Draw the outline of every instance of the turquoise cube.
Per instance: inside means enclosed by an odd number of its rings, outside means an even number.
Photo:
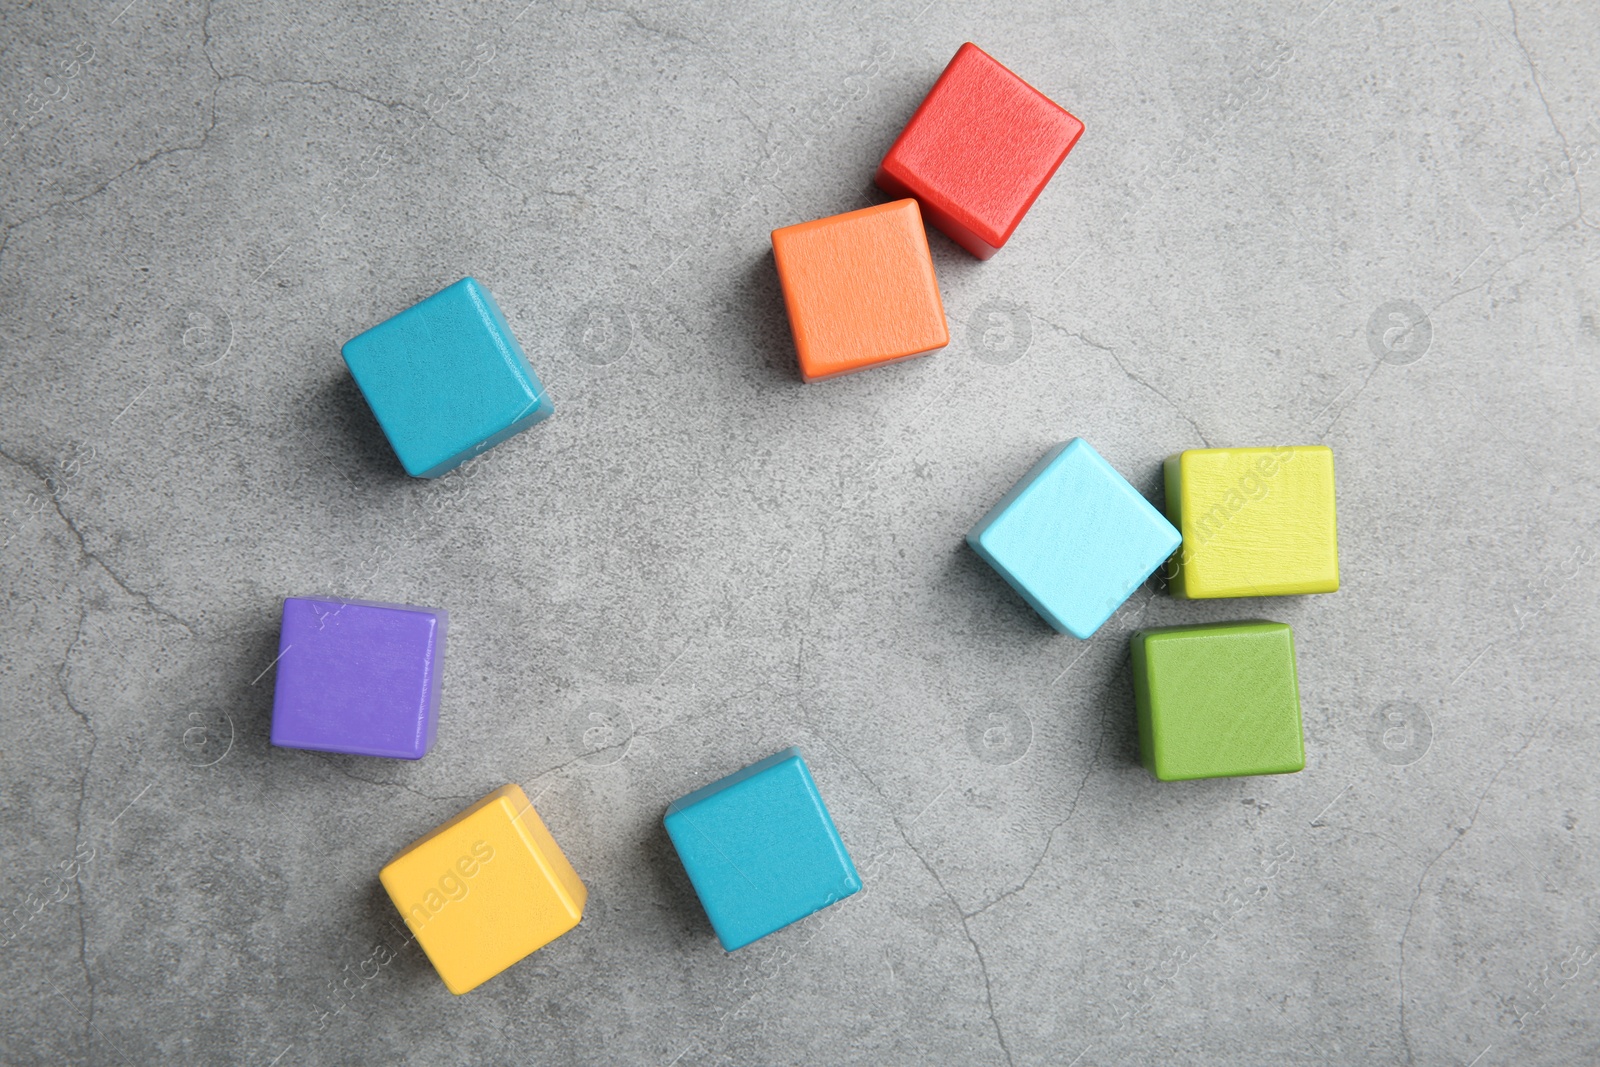
[[[350,340],[341,348],[344,359],[408,475],[430,478],[438,476],[550,416],[554,408],[491,294],[469,276]]]
[[[664,818],[665,827],[723,947],[731,952],[860,890],[861,881],[798,748],[791,747],[672,802]]]
[[[1091,636],[1182,542],[1179,532],[1082,438],[1076,438],[1050,451],[968,532],[967,541],[1054,629],[1085,639]]]

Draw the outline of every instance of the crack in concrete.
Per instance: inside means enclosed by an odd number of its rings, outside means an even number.
[[[1520,35],[1518,12],[1512,0],[1507,0],[1512,26],[1512,36],[1527,65],[1532,83],[1548,121],[1560,142],[1569,174],[1573,181],[1577,204],[1579,220],[1588,225],[1583,205],[1581,185],[1578,179],[1578,169],[1573,161],[1568,139],[1554,118],[1535,64],[1527,47]]]
[[[0,261],[2,261],[13,232],[62,208],[80,204],[98,195],[123,177],[169,155],[187,151],[199,151],[204,148],[216,127],[217,96],[224,78],[218,70],[210,54],[209,20],[211,15],[212,0],[206,0],[201,26],[202,39],[201,47],[208,66],[216,80],[210,95],[208,124],[194,144],[185,143],[159,149],[122,169],[81,195],[63,198],[33,214],[6,225],[0,236]]]
[[[997,1042],[1009,1066],[1014,1067],[1015,1061],[997,1016],[991,980],[984,955],[968,924],[968,919],[956,897],[913,841],[893,811],[893,803],[881,786],[847,752],[830,745],[830,749],[851,765],[889,807],[889,818],[898,835],[934,881],[953,909],[961,925],[964,936],[975,953],[984,990],[989,1020],[994,1029]]]
[[[1007,1042],[996,1011],[991,978],[988,971],[986,958],[969,925],[969,917],[963,913],[959,902],[931,864],[900,827],[898,818],[891,814],[891,818],[905,843],[950,903],[956,914],[965,937],[975,954],[984,988],[986,1005],[990,1022],[994,1029],[997,1041],[1008,1065],[1014,1066],[1015,1061]]]
[[[61,664],[56,673],[56,685],[69,709],[78,717],[90,738],[89,750],[85,754],[76,813],[74,836],[74,856],[78,854],[83,835],[83,826],[94,753],[98,746],[98,735],[87,713],[77,706],[70,692],[70,666],[73,653],[82,639],[89,610],[80,603],[78,618],[73,636],[64,653]],[[92,1057],[94,1028],[95,988],[92,969],[88,959],[87,940],[87,902],[82,881],[82,865],[75,865],[74,882],[78,889],[79,961],[84,973],[87,996],[85,1043]]]
[[[593,9],[595,14],[618,14],[623,16],[639,29],[649,35],[660,37],[667,40],[679,41],[703,49],[708,49],[708,45],[679,31],[650,25],[634,10],[626,8],[607,8],[605,9]]]
[[[320,757],[324,765],[350,780],[367,784],[401,789],[423,798],[435,801],[469,801],[481,799],[479,794],[459,795],[435,795],[424,792],[404,782],[375,780],[360,776],[334,762],[336,758],[333,754],[319,753],[311,753]]]
[[[1318,436],[1316,440],[1319,444],[1327,440],[1345,413],[1361,396],[1369,385],[1383,363],[1381,359],[1374,362],[1356,390],[1335,412],[1327,427]]]
[[[1423,886],[1430,872],[1473,828],[1488,795],[1504,771],[1529,748],[1540,732],[1551,713],[1548,709],[1529,732],[1525,741],[1500,764],[1480,794],[1466,825],[1455,829],[1455,835],[1449,842],[1421,871],[1407,909],[1407,917],[1399,943],[1398,992],[1398,1023],[1401,1042],[1405,1050],[1407,1065],[1416,1062],[1407,1026],[1405,992],[1406,944],[1414,921],[1416,907],[1420,900]]]
[[[717,49],[708,43],[678,31],[649,24],[635,11],[625,8],[592,9],[593,14],[609,14],[622,15],[643,33],[670,41],[681,42],[697,50],[721,74],[734,84],[741,93],[763,113],[771,108],[756,98],[730,70],[723,66]],[[741,110],[741,114],[759,134],[762,130],[759,123]]]
[[[1443,299],[1426,313],[1430,319],[1444,307],[1461,297],[1476,292],[1486,290],[1498,276],[1516,262],[1536,252],[1550,242],[1568,226],[1580,223],[1588,225],[1582,214],[1580,204],[1580,214],[1572,220],[1557,227],[1548,235],[1533,246],[1504,260],[1488,274],[1481,283],[1458,291]],[[1345,413],[1363,394],[1384,363],[1381,359],[1372,364],[1362,381],[1350,398],[1342,403],[1329,422],[1327,428],[1315,439],[1320,443],[1329,437]],[[1312,419],[1320,419],[1329,410],[1325,408]],[[1334,402],[1339,402],[1336,395]]]
[[[1499,276],[1514,264],[1532,255],[1557,238],[1568,227],[1583,221],[1580,215],[1557,226],[1545,237],[1532,246],[1505,259],[1491,271],[1479,284],[1456,291],[1442,300],[1434,307],[1427,312],[1430,318],[1441,309],[1461,297],[1472,293],[1486,290]]]
[[[221,81],[246,81],[261,87],[286,86],[328,89],[366,101],[389,111],[403,111],[420,116],[425,120],[423,125],[431,126],[454,138],[460,139],[460,134],[439,123],[436,112],[402,101],[390,101],[328,79],[280,78],[262,78],[252,74],[242,72],[219,75]],[[402,138],[402,144],[409,145],[414,138],[414,135]]]
[[[1159,388],[1128,368],[1114,348],[1094,340],[1081,332],[1071,330],[1042,316],[1029,312],[1029,314],[1053,329],[1090,347],[1103,352],[1113,361],[1124,376],[1153,393],[1166,404],[1193,429],[1200,441],[1208,448],[1213,447],[1198,423],[1175,401]]]
[[[221,81],[243,80],[267,88],[279,85],[329,89],[364,100],[388,110],[405,110],[425,115],[422,110],[404,102],[386,100],[349,87],[335,81],[326,79],[278,78],[262,78],[253,74],[240,72],[218,76]]]
[[[12,232],[39,220],[64,207],[74,206],[94,197],[123,177],[165,156],[184,151],[195,151],[204,146],[211,132],[209,127],[202,135],[200,141],[192,145],[184,144],[158,150],[148,156],[142,157],[81,195],[64,198],[49,205],[32,215],[6,225],[4,237],[0,241],[0,258],[4,254]]]
[[[153,615],[171,620],[193,636],[197,636],[194,626],[171,611],[155,603],[150,594],[133,588],[95,552],[88,547],[84,535],[74,520],[63,509],[52,479],[32,462],[21,459],[0,448],[1,457],[37,479],[43,484],[54,511],[74,537],[81,555],[98,566],[124,594],[141,602]]]
[[[212,88],[210,103],[210,123],[206,132],[206,137],[216,126],[216,102],[223,80],[211,53],[211,36],[209,30],[209,23],[212,13],[213,0],[205,0],[201,23],[201,45],[202,53],[213,76],[216,80]]]
[[[779,698],[799,696],[798,690],[790,690],[768,682],[761,682],[733,694],[715,704],[676,718],[669,718],[653,724],[655,729],[635,729],[633,739],[648,737],[687,725],[726,709],[746,698],[765,691]],[[595,752],[589,752],[561,763],[534,776],[541,777],[556,773],[593,756]]]
[[[7,224],[0,238],[0,260],[2,260],[12,233],[63,208],[78,205],[96,196],[124,177],[164,157],[181,152],[202,150],[216,126],[216,86],[212,91],[210,121],[206,129],[201,132],[199,140],[193,144],[183,144],[162,148],[134,162],[80,195],[62,198],[31,215]]]
[[[1048,833],[1046,841],[1028,874],[1014,887],[1005,891],[973,911],[963,914],[964,919],[976,918],[990,910],[1006,899],[1023,891],[1037,873],[1051,849],[1055,835],[1073,818],[1088,781],[1098,767],[1104,747],[1106,732],[1105,727],[1106,717],[1103,711],[1101,722],[1102,727],[1095,751],[1086,768],[1065,815]]]
[[[62,198],[23,218],[5,224],[0,231],[0,261],[4,260],[14,232],[69,206],[74,206],[96,197],[121,179],[163,158],[182,152],[197,152],[208,144],[216,128],[218,97],[224,83],[241,80],[263,86],[278,85],[312,86],[344,93],[388,110],[406,110],[427,118],[427,124],[454,135],[432,112],[397,101],[387,101],[326,78],[259,78],[249,74],[224,74],[211,53],[211,0],[207,1],[200,21],[200,49],[215,81],[211,88],[210,119],[196,141],[165,147],[140,158],[82,194]]]

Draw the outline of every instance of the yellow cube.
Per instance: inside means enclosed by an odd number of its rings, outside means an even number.
[[[380,880],[451,993],[463,994],[575,927],[581,919],[587,895],[585,887],[519,786],[506,784],[410,846],[381,870]]]
[[[1169,589],[1175,597],[1187,599],[1289,595],[1334,592],[1339,586],[1333,456],[1327,446],[1289,446],[1281,447],[1189,450],[1169,458],[1164,465],[1167,517],[1183,536],[1182,544],[1168,565]]]

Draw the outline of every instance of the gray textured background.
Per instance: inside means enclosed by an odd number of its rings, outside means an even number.
[[[572,3],[428,5],[53,0],[0,14],[4,127],[0,303],[4,621],[0,735],[0,1059],[7,1063],[833,1063],[1594,1064],[1600,1052],[1600,797],[1595,790],[1600,469],[1600,22],[1592,5],[1211,4],[840,4],[821,14],[750,2],[607,9]],[[1051,443],[1082,434],[1155,500],[1162,457],[1201,444],[1331,443],[1337,459],[1344,590],[1333,596],[1184,604],[1148,587],[1089,643],[1055,635],[961,544],[964,531]],[[932,237],[953,343],[938,355],[816,386],[797,381],[767,231],[877,201],[871,170],[953,51],[975,40],[1087,122],[1087,133],[1006,250],[985,264]],[[591,890],[582,927],[468,996],[454,999],[401,934],[375,873],[402,845],[505,781],[524,785]],[[555,418],[437,483],[404,478],[337,356],[342,341],[469,272],[494,291],[558,405]],[[276,750],[266,744],[280,597],[341,594],[446,607],[453,614],[438,746],[419,764]],[[1295,776],[1160,785],[1136,765],[1126,634],[1139,625],[1255,617],[1292,622],[1298,639],[1309,765]],[[867,890],[732,957],[720,951],[658,822],[671,798],[792,742],[804,747]]]

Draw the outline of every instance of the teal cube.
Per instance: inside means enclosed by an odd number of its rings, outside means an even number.
[[[1182,538],[1174,526],[1083,439],[1076,438],[1049,451],[968,533],[967,541],[1055,630],[1088,639],[1177,548]]]
[[[862,883],[798,748],[788,748],[672,802],[663,823],[723,947],[731,952],[859,891]]]
[[[415,477],[435,478],[548,417],[554,408],[491,294],[469,276],[350,340],[342,347],[343,358],[407,473]]]

